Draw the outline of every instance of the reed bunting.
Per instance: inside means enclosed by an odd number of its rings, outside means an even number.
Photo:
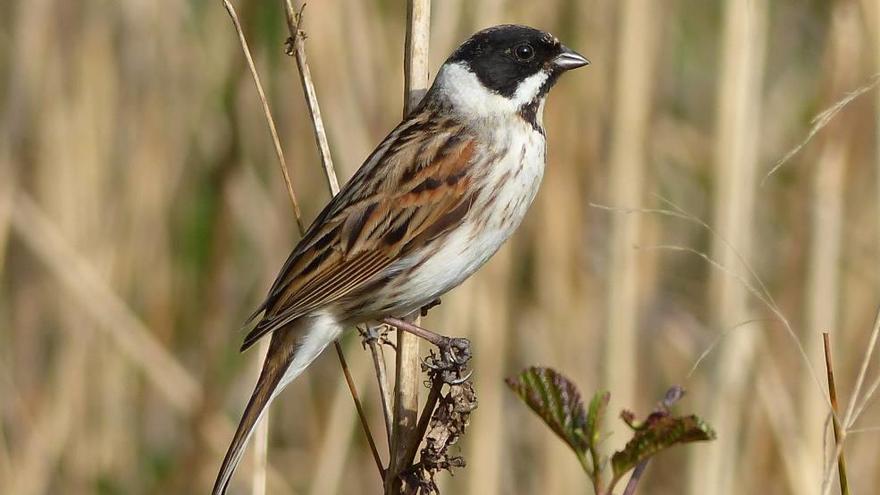
[[[482,30],[460,45],[441,67],[423,100],[377,147],[341,191],[327,205],[289,256],[267,296],[253,317],[262,317],[243,342],[242,351],[250,347],[260,338],[271,333],[270,347],[260,376],[216,479],[213,495],[224,494],[248,440],[269,403],[319,355],[346,327],[391,316],[403,316],[419,309],[461,283],[489,259],[520,224],[539,187],[545,163],[546,144],[542,118],[547,93],[563,72],[589,64],[587,59],[563,45],[552,35],[526,26],[504,25]]]

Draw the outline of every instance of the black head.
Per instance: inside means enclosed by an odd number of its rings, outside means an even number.
[[[550,88],[562,72],[589,64],[587,59],[561,44],[558,39],[548,33],[527,26],[517,25],[498,25],[478,32],[460,46],[446,62],[466,64],[487,89],[506,97],[514,95],[520,82],[541,71],[545,71],[549,76],[541,89],[541,97]]]

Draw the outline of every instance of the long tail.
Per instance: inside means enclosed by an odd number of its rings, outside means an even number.
[[[223,461],[212,491],[212,495],[224,495],[235,470],[242,458],[247,444],[255,428],[271,402],[285,386],[298,376],[323,350],[330,343],[338,337],[342,328],[335,319],[328,315],[322,315],[298,319],[289,326],[275,331],[272,335],[268,352],[259,378]]]

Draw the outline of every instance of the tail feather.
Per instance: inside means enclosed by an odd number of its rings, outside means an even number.
[[[334,318],[323,314],[318,316],[302,318],[293,322],[287,327],[276,330],[272,335],[268,352],[261,372],[254,390],[223,461],[212,491],[212,495],[225,495],[234,472],[242,458],[247,444],[254,430],[271,402],[286,385],[304,371],[307,366],[320,354],[327,345],[338,337],[341,332],[341,327]]]

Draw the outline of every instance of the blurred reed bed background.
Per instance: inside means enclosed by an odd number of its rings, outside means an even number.
[[[773,176],[769,169],[810,134],[812,117],[875,78],[880,68],[880,3],[870,0],[620,0],[481,1],[437,0],[432,13],[431,65],[434,71],[454,46],[478,28],[502,22],[526,23],[549,30],[590,58],[593,66],[564,78],[546,106],[550,158],[541,193],[520,232],[476,277],[443,299],[425,322],[429,328],[473,339],[480,405],[461,449],[470,466],[445,479],[444,494],[585,493],[588,485],[576,460],[503,386],[502,379],[531,364],[552,365],[589,392],[602,386],[612,391],[611,410],[648,411],[670,383],[682,383],[690,392],[682,407],[699,413],[718,429],[719,440],[664,453],[648,470],[642,493],[819,493],[831,446],[819,332],[831,331],[840,399],[848,402],[867,347],[880,296],[880,165],[877,122],[880,91],[871,87],[852,100]],[[206,493],[254,381],[259,353],[238,354],[241,324],[263,295],[297,235],[258,100],[221,2],[82,1],[33,0],[0,3],[0,447],[0,494]],[[371,149],[400,118],[404,2],[340,0],[311,3],[307,10],[308,53],[340,177],[349,177]],[[335,359],[330,351],[272,407],[267,493],[380,493],[376,472]],[[238,8],[272,107],[305,216],[311,220],[328,199],[293,62],[282,53],[286,30],[280,2],[242,2]],[[880,487],[880,405],[874,400],[852,427],[846,448],[851,483],[858,494]],[[352,334],[343,343],[378,438],[383,422],[368,354]],[[233,485],[236,493],[250,493],[248,459]],[[613,419],[608,451],[626,439],[623,423]],[[786,317],[800,347],[766,302]],[[880,374],[876,356],[868,370],[868,385]]]

